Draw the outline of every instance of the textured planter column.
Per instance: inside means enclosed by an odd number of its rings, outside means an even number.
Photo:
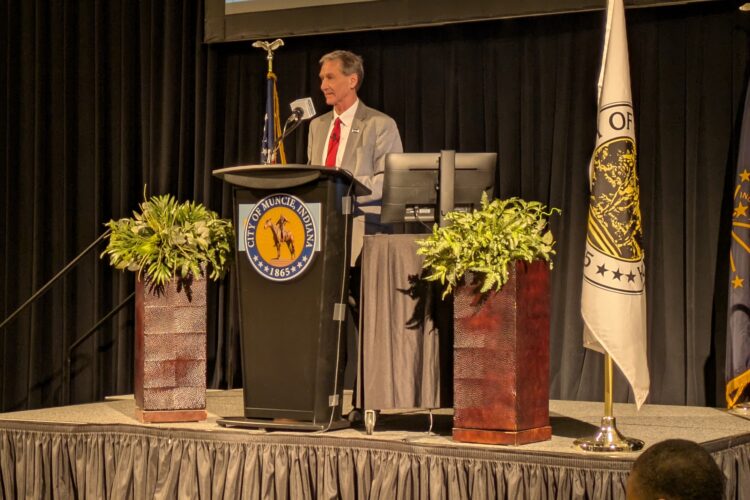
[[[192,280],[188,294],[184,288],[178,291],[174,281],[165,286],[159,294],[154,293],[143,282],[136,280],[135,371],[134,389],[136,404],[136,418],[143,422],[176,422],[205,420],[207,416],[206,407],[206,279]]]
[[[510,268],[510,278],[501,291],[487,294],[483,299],[474,291],[476,286],[464,285],[457,288],[454,297],[454,417],[453,438],[457,441],[493,444],[521,444],[551,439],[549,408],[549,270],[545,261],[530,263],[518,262]]]

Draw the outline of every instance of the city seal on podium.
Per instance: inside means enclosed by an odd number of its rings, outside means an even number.
[[[257,202],[247,218],[244,229],[244,237],[246,254],[253,268],[265,278],[278,282],[293,280],[303,274],[310,266],[314,259],[318,232],[314,218],[308,206],[297,197],[282,193],[277,193],[265,197]]]

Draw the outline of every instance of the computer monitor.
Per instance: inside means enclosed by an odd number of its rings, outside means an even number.
[[[457,153],[453,151],[442,151],[438,153],[391,153],[386,155],[383,185],[382,206],[380,219],[382,223],[416,222],[444,224],[444,215],[451,210],[469,211],[479,207],[483,191],[491,198],[493,194],[496,172],[497,153]]]

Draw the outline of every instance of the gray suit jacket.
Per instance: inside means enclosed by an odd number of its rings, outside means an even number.
[[[386,114],[368,107],[360,100],[351,128],[342,160],[341,168],[350,171],[356,179],[372,191],[371,195],[357,198],[358,207],[365,213],[380,213],[380,200],[382,196],[382,187],[385,157],[387,153],[403,151],[401,140],[395,121]],[[333,117],[333,112],[331,111],[313,120],[309,126],[308,143],[308,164],[320,164],[329,128]]]

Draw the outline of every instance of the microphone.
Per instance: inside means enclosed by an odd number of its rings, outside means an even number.
[[[298,99],[289,104],[292,111],[290,118],[295,117],[295,121],[306,120],[311,118],[315,116],[315,110],[313,102],[310,97]]]
[[[304,121],[314,117],[316,113],[312,99],[309,97],[294,100],[290,105],[292,113],[287,119],[284,125],[281,135],[276,140],[271,153],[266,157],[269,163],[273,160],[284,139]]]

